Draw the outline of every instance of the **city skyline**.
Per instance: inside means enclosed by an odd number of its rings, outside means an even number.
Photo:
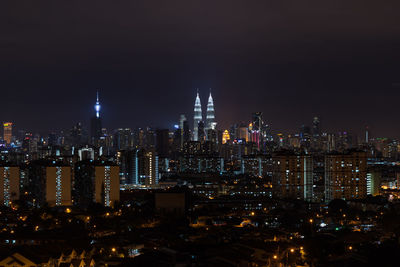
[[[91,125],[93,118],[99,119],[101,116],[101,121],[104,121],[104,117],[109,118],[102,110],[100,117],[100,110],[103,106],[103,101],[100,101],[99,95],[102,91],[98,89],[95,92],[95,102],[92,97],[92,109],[89,114],[85,114],[87,118],[73,122],[73,124],[68,126],[59,128],[34,130],[21,126],[10,120],[10,122],[4,121],[4,123],[11,123],[13,126],[13,135],[20,130],[37,134],[48,134],[54,132],[69,131],[70,128],[77,123],[81,123],[84,129],[89,132],[91,131]],[[367,131],[371,138],[397,138],[397,137],[377,135],[374,126],[366,125],[361,129],[352,130],[343,128],[333,129],[327,125],[323,118],[315,115],[306,121],[298,126],[299,127],[292,126],[290,130],[284,131],[280,129],[272,128],[272,135],[283,134],[291,135],[300,133],[302,127],[305,126],[312,127],[313,119],[317,118],[323,121],[322,128],[322,133],[326,133],[339,134],[343,132],[349,132],[360,140],[364,139],[365,131]],[[122,128],[127,128],[136,129],[149,127],[155,129],[166,129],[173,130],[179,123],[179,117],[175,120],[171,119],[171,123],[163,123],[162,126],[153,125],[150,123],[146,125],[137,125],[131,126],[133,123],[123,124],[127,126],[116,125],[116,127],[107,127],[113,124],[112,122],[106,120],[106,124],[101,123],[102,127],[110,131]],[[213,114],[215,113],[214,109],[213,98],[211,92],[211,88],[208,89],[208,97],[200,97],[202,91],[197,88],[196,92],[195,110],[197,105],[200,105],[201,118],[197,119],[205,123],[206,123],[207,119],[208,110],[211,104]],[[252,121],[251,116],[254,111],[247,114],[247,119],[229,122],[218,120],[214,123],[216,128],[221,131],[229,129],[234,125],[244,124],[249,125]],[[193,117],[196,111],[190,112],[182,112],[179,114],[189,117],[189,124],[191,128],[193,138],[195,134],[194,126],[195,124]],[[264,114],[265,123],[271,128],[273,125]],[[206,104],[196,103],[202,98],[207,99]],[[219,115],[219,108],[216,113]],[[202,108],[203,104],[206,109]]]
[[[400,0],[272,1],[246,1],[240,0],[196,1],[179,0],[165,1],[45,1],[4,1],[0,3],[0,215],[0,266],[91,266],[309,266],[395,266],[400,249],[400,132],[398,104],[400,97]]]

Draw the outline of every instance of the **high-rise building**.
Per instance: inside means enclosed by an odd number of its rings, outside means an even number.
[[[142,172],[145,184],[146,185],[154,185],[158,184],[159,178],[159,172],[158,155],[153,151],[148,151],[144,154],[143,163],[143,172]]]
[[[3,125],[4,132],[3,133],[3,138],[7,145],[11,144],[12,140],[12,129],[13,123],[9,122],[5,122]]]
[[[32,196],[32,205],[40,207],[46,203],[50,206],[59,206],[72,205],[71,190],[72,173],[71,166],[65,165],[61,163],[41,160],[32,162],[29,167],[29,182],[30,180],[29,191]]]
[[[228,130],[226,130],[223,132],[222,139],[222,144],[226,144],[230,139],[230,135]]]
[[[370,131],[368,126],[366,126],[365,133],[365,143],[368,144],[370,139]]]
[[[250,138],[251,141],[257,145],[258,150],[260,150],[262,148],[263,142],[263,130],[264,124],[262,116],[262,112],[254,112],[252,115],[252,121],[249,126]]]
[[[204,121],[199,121],[198,126],[198,141],[203,142],[206,140],[206,136],[205,127]]]
[[[185,141],[184,138],[184,128],[185,122],[187,122],[186,116],[183,114],[181,114],[180,117],[179,122],[180,138],[180,149],[182,149]]]
[[[169,153],[169,147],[170,149],[169,140],[169,130],[167,129],[159,129],[157,130],[156,131],[156,149],[158,156],[163,157],[163,158],[168,157]]]
[[[80,122],[73,126],[73,127],[70,132],[70,137],[69,135],[70,143],[71,145],[75,146],[79,146],[85,143],[88,140],[84,140],[83,133],[82,125]]]
[[[376,170],[372,169],[367,172],[367,179],[366,177],[367,183],[367,194],[370,195],[375,196],[379,195],[380,191],[380,185],[382,178],[382,173],[380,170]]]
[[[313,160],[311,156],[307,155],[299,155],[288,152],[282,152],[284,153],[279,153],[273,156],[273,162],[274,166],[273,173],[273,181],[276,194],[281,197],[288,197],[306,200],[310,202],[313,198]]]
[[[312,141],[311,135],[311,131],[309,126],[303,125],[302,125],[300,129],[300,143],[301,147],[302,147],[306,149],[310,148],[311,144],[311,139]]]
[[[72,205],[71,190],[71,181],[72,175],[70,166],[46,166],[46,201],[49,206],[63,206]]]
[[[190,130],[189,123],[187,120],[183,122],[183,144],[190,141]]]
[[[320,120],[318,117],[314,117],[313,119],[312,136],[312,144],[315,149],[320,149],[321,147],[321,133],[320,124]]]
[[[135,155],[133,167],[132,172],[135,176],[133,180],[135,184],[142,185],[150,185],[150,186],[158,184],[159,178],[159,158],[157,154],[153,148],[149,150],[139,150]]]
[[[110,162],[100,161],[94,161],[89,160],[78,162],[75,166],[74,205],[75,204],[79,206],[86,207],[93,203],[98,203],[108,207],[112,207],[119,201],[120,193],[119,171],[119,167]]]
[[[113,144],[115,149],[118,150],[125,150],[133,147],[133,135],[131,129],[127,128],[120,128],[116,130],[113,137]]]
[[[137,184],[139,183],[138,176],[138,170],[139,170],[138,166],[139,162],[138,157],[138,150],[136,149],[129,149],[131,150],[119,151],[117,154],[118,163],[120,167],[120,183],[124,185],[127,184]]]
[[[119,167],[115,165],[109,164],[103,164],[101,165],[96,165],[95,170],[94,199],[96,203],[101,203],[107,207],[113,207],[118,200],[119,202],[120,192],[119,171]]]
[[[20,191],[20,168],[15,166],[0,166],[0,205],[10,206],[11,203],[19,199]]]
[[[202,112],[200,99],[198,91],[197,93],[194,109],[194,122],[193,139],[194,141],[198,141],[199,139],[199,131],[198,126],[200,121],[202,121]]]
[[[341,153],[329,154],[325,156],[325,200],[328,202],[334,199],[348,199],[365,198],[367,195],[367,157],[366,152],[360,151],[348,151]]]
[[[320,127],[320,119],[318,117],[314,117],[313,120],[313,134],[314,138],[316,136],[320,136],[321,132]]]
[[[206,122],[205,126],[206,132],[210,129],[211,129],[215,130],[216,128],[215,115],[214,105],[212,96],[210,90],[210,94],[208,99],[207,108],[206,118]],[[208,141],[208,136],[207,139]]]
[[[235,135],[236,135],[236,139],[241,139],[247,142],[249,141],[249,132],[248,128],[245,124],[241,124],[236,130]]]
[[[90,139],[91,143],[92,144],[96,146],[99,145],[99,141],[101,136],[102,136],[102,123],[100,115],[101,106],[99,100],[99,95],[97,91],[97,94],[96,103],[94,107],[95,111],[95,115],[91,120],[91,130],[90,134],[91,140]]]

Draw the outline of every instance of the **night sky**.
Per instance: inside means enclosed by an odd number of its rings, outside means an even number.
[[[38,132],[70,128],[78,120],[88,126],[95,99],[96,89],[100,90],[104,126],[110,129],[120,127],[172,127],[182,113],[192,120],[196,88],[200,89],[204,112],[209,90],[212,88],[219,125],[224,128],[237,121],[248,121],[253,111],[263,111],[265,119],[276,133],[297,131],[301,124],[311,124],[312,116],[320,116],[323,129],[331,131],[347,130],[361,133],[366,125],[370,125],[374,136],[400,137],[399,109],[400,89],[400,0],[292,1],[204,1],[184,0],[172,1],[0,1],[0,88],[1,94],[0,121],[12,121],[20,128]]]

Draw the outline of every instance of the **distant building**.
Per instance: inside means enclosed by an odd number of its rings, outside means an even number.
[[[20,168],[15,166],[0,166],[0,205],[3,205],[8,206],[13,202],[19,199],[20,191]]]
[[[169,130],[167,129],[158,129],[160,130],[156,130],[156,150],[159,157],[168,157],[170,148],[169,139]]]
[[[81,123],[77,123],[77,124],[73,126],[73,127],[70,131],[69,139],[69,143],[73,146],[78,146],[78,147],[84,144],[87,140],[85,140]],[[86,138],[87,139],[87,135]]]
[[[155,185],[157,185],[159,180],[159,158],[157,154],[156,154],[154,150],[150,150],[148,151],[140,151],[140,153],[138,153],[138,171],[137,171],[139,184],[150,186]]]
[[[189,125],[185,115],[181,114],[183,115],[180,115],[179,125],[180,135],[180,148],[182,151],[185,142],[191,141],[190,140],[190,134]]]
[[[7,145],[11,144],[12,140],[12,129],[13,123],[9,122],[5,122],[3,125],[3,138],[5,142]]]
[[[216,124],[215,118],[215,114],[213,98],[212,99],[211,90],[210,93],[208,100],[207,107],[206,120],[205,129],[207,133],[209,129],[216,130],[217,122]],[[207,141],[209,139],[208,135],[207,137]]]
[[[325,200],[328,202],[334,199],[350,199],[365,198],[367,195],[367,159],[366,152],[358,151],[348,151],[346,152],[326,155],[325,160]]]
[[[222,144],[226,144],[230,139],[230,135],[228,130],[226,130],[223,132],[222,139]]]
[[[198,91],[197,93],[194,109],[194,122],[193,135],[193,139],[194,141],[198,141],[199,139],[199,132],[198,125],[199,127],[199,122],[202,121],[202,112],[200,99]]]
[[[249,126],[250,140],[255,143],[257,144],[258,151],[259,150],[261,150],[263,145],[264,140],[264,136],[263,132],[264,128],[264,124],[262,116],[262,112],[254,112],[252,115],[252,121]]]
[[[218,156],[202,155],[186,155],[180,159],[180,172],[199,173],[216,173],[221,174],[224,170],[224,159]]]
[[[157,185],[159,180],[159,171],[160,167],[158,154],[156,153],[154,149],[133,149],[135,150],[123,151],[119,152],[119,163],[121,167],[121,179],[124,179],[123,183],[126,184],[145,185],[150,186]],[[168,170],[168,159],[164,158],[164,165]]]
[[[120,128],[116,130],[113,137],[113,144],[115,149],[118,150],[124,150],[129,149],[133,147],[133,136],[132,132],[130,128]]]
[[[199,121],[198,124],[198,141],[203,142],[206,140],[205,127],[205,125],[203,121]]]
[[[91,147],[83,147],[78,150],[78,156],[80,161],[87,160],[94,160],[95,158],[95,152],[93,148]]]

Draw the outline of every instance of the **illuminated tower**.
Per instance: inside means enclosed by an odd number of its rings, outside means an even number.
[[[215,114],[213,100],[211,93],[211,90],[209,95],[207,107],[206,122],[206,132],[208,129],[212,129],[215,130],[216,126],[215,118]]]
[[[197,90],[197,94],[195,102],[194,111],[194,141],[198,141],[198,125],[201,120],[202,122],[202,112],[200,99],[198,91]]]
[[[100,116],[100,112],[101,106],[99,100],[99,95],[97,91],[96,103],[94,106],[95,112],[96,112],[94,117],[92,117],[91,122],[91,141],[92,145],[98,146],[100,138],[102,135],[102,125]]]
[[[101,108],[99,100],[99,95],[97,90],[97,92],[96,103],[94,107],[96,112],[96,117],[99,118],[100,118],[100,110]]]
[[[4,133],[3,138],[7,145],[11,143],[12,139],[12,125],[14,125],[10,122],[7,122],[3,124],[4,129]]]

